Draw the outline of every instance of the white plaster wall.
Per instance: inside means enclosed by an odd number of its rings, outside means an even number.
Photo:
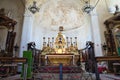
[[[85,26],[87,27],[83,27],[76,29],[68,31],[63,31],[63,33],[65,36],[70,38],[71,36],[74,40],[74,36],[75,37],[79,38],[77,39],[78,43],[78,48],[81,49],[79,48],[84,48],[85,47],[85,43],[86,41],[90,41],[91,39],[91,35],[90,37],[89,33],[90,35],[89,26]],[[48,42],[48,37],[50,37],[52,41],[52,37],[56,38],[55,37],[57,36],[58,32],[59,31],[50,31],[43,29],[42,29],[39,27],[34,27],[33,38],[32,37],[33,41],[35,41],[37,45],[35,46],[39,49],[42,49],[43,39],[43,37],[46,37],[46,42]]]
[[[22,0],[0,0],[0,8],[5,8],[6,17],[7,16],[11,18],[16,21],[17,21],[17,24],[15,26],[15,30],[14,31],[16,32],[15,45],[16,43],[19,47],[20,46],[21,36],[23,21],[24,7],[24,6],[21,1]],[[3,42],[0,41],[1,42],[0,44],[1,45],[2,45],[3,49],[5,49],[4,45],[5,45],[6,38],[5,38],[6,36],[4,35],[7,35],[7,32],[2,30],[2,32],[0,29],[1,37],[2,38],[4,38],[4,40],[1,41]],[[1,44],[1,43],[5,43],[3,44]]]

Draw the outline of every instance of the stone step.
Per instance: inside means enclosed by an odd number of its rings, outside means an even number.
[[[45,67],[40,67],[35,69],[34,72],[39,73],[37,72],[42,73],[59,73],[60,71],[60,70],[59,66],[43,66]],[[82,68],[80,67],[75,67],[66,66],[62,67],[62,73],[79,73],[83,72]]]

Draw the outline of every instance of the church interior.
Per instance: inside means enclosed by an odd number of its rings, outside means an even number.
[[[120,0],[0,0],[0,80],[120,80]]]

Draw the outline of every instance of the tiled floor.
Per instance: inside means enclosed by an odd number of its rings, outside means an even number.
[[[120,75],[118,75],[117,76],[113,74],[100,74],[100,78],[101,78],[101,80],[120,80]],[[5,78],[0,78],[0,80],[20,80],[20,75],[14,75],[14,76],[10,76]],[[54,76],[50,77],[49,74],[46,74],[46,78],[48,78],[48,79],[45,79],[45,78],[43,79],[42,80],[59,80],[59,78],[55,78]],[[85,80],[85,79],[77,79],[77,77],[76,77],[76,79],[70,79],[70,78],[68,79],[68,78],[62,80]],[[92,79],[90,78],[89,79],[86,79],[86,80],[95,80],[95,75],[94,74],[92,74]],[[33,80],[41,80],[40,78],[41,75],[38,74],[37,77],[39,76],[40,77]],[[52,74],[56,76],[57,75],[59,77],[59,74]],[[44,76],[45,77],[45,74],[43,74]],[[68,75],[68,74],[65,74],[65,75]],[[73,76],[74,74],[72,74]],[[54,77],[53,79],[52,77]],[[48,75],[48,77],[47,76]],[[76,75],[76,76],[78,76]],[[78,77],[78,78],[80,78]]]
[[[120,80],[120,75],[108,74],[101,74],[101,78],[101,80],[114,80]],[[103,79],[102,78],[103,77],[105,77],[106,79],[103,78]]]

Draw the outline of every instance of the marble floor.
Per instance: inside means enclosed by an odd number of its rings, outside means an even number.
[[[72,74],[63,74],[63,80],[97,80],[95,78],[95,74],[86,74],[82,75],[78,73],[74,73]],[[47,73],[38,73],[40,74],[35,74],[34,78],[32,79],[29,80],[60,80],[59,78],[59,74],[53,73],[55,74]],[[120,80],[120,75],[108,74],[100,74],[100,79],[103,80]],[[10,76],[2,78],[0,78],[0,80],[22,80],[20,76],[20,74],[12,76]],[[82,76],[84,78],[79,78]],[[42,79],[41,78],[42,76]]]

